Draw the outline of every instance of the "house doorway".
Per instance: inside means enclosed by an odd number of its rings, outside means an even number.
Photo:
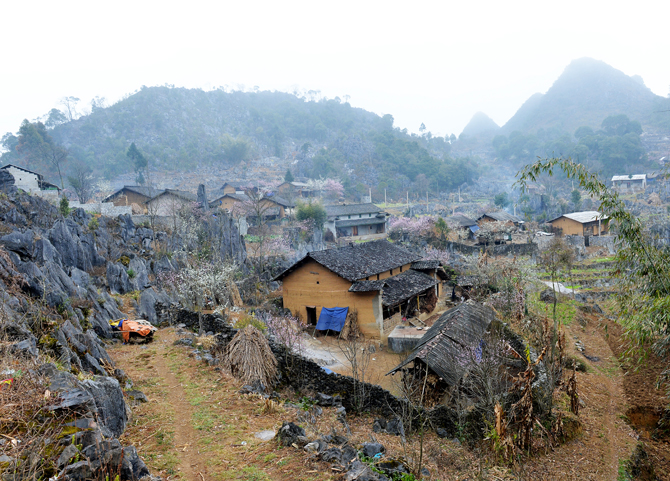
[[[358,236],[358,226],[353,226],[352,229],[352,236]]]
[[[316,326],[317,322],[316,307],[314,306],[307,306],[306,309],[307,317],[307,321],[308,325],[312,325]]]

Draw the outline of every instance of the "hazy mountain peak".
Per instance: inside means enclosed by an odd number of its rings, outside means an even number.
[[[486,135],[492,135],[501,128],[486,114],[480,111],[474,114],[472,118],[464,128],[462,134],[472,137]]]
[[[585,125],[598,129],[603,119],[610,115],[624,114],[644,125],[654,123],[653,112],[663,98],[656,95],[647,87],[639,76],[632,77],[600,60],[585,57],[572,61],[544,95],[536,94],[530,97],[507,123],[502,128],[503,132],[508,133],[515,130],[524,131],[535,131],[541,128],[554,128],[572,133],[577,127]]]

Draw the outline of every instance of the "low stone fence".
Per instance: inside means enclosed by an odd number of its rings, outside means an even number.
[[[454,242],[450,242],[447,244],[447,248],[451,253],[456,252],[467,255],[475,255],[486,252],[489,256],[526,255],[532,256],[538,252],[538,247],[536,243],[513,244],[498,244],[500,245],[491,244],[486,246],[482,245],[471,245]]]
[[[110,217],[115,217],[119,215],[132,214],[132,210],[131,206],[116,206],[111,202],[90,203],[84,204],[74,201],[69,201],[69,208],[80,208],[87,212],[101,214]]]

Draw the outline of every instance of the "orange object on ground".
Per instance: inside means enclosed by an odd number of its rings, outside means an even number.
[[[128,320],[124,320],[121,325],[120,328],[124,342],[129,342],[131,332],[135,332],[144,337],[152,333],[155,329],[150,325],[144,324],[134,321]]]

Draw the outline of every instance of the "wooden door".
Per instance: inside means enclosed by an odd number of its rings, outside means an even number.
[[[352,229],[352,235],[354,236],[358,236],[358,226],[353,226]]]

